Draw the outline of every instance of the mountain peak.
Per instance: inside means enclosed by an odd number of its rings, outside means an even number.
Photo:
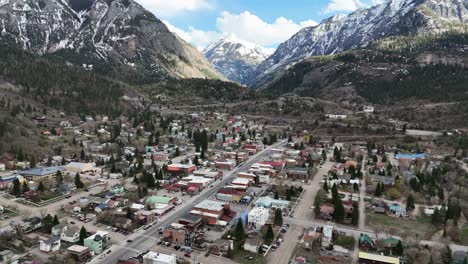
[[[260,86],[272,79],[277,72],[285,69],[292,64],[311,56],[335,54],[347,50],[365,47],[374,41],[391,36],[402,36],[436,34],[456,30],[467,31],[468,13],[468,0],[388,0],[382,3],[366,9],[359,9],[346,16],[338,15],[325,19],[317,26],[304,28],[288,40],[280,45],[273,55],[263,62],[257,69],[255,80],[251,80],[250,85]]]
[[[137,73],[143,73],[156,78],[162,78],[168,76],[184,78],[190,77],[201,78],[223,78],[213,68],[200,52],[191,46],[181,41],[157,18],[151,13],[133,0],[0,0],[0,39],[11,39],[25,50],[40,54],[59,54],[64,60],[81,65],[90,65],[104,63],[112,64],[114,69],[121,67],[134,69]]]
[[[203,52],[207,58],[217,70],[224,74],[229,79],[244,84],[256,67],[273,53],[268,49],[241,39],[233,34],[229,34],[207,46]]]

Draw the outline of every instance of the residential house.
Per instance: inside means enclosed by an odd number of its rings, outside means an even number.
[[[406,217],[408,216],[406,210],[406,208],[399,204],[395,203],[393,203],[393,204],[389,206],[389,212],[393,214],[398,217]]]
[[[51,232],[52,236],[60,236],[63,232],[67,230],[67,223],[60,223],[60,224],[53,226]]]
[[[63,241],[70,243],[76,243],[79,241],[80,237],[80,228],[76,226],[67,226],[65,230],[61,233],[60,238]]]
[[[327,204],[320,206],[320,218],[324,220],[330,221],[333,220],[333,216],[334,208],[331,206]]]
[[[130,228],[132,224],[132,220],[124,217],[117,217],[115,220],[115,226],[122,229],[126,229],[126,230]]]
[[[292,167],[294,168],[290,168],[287,173],[288,178],[290,178],[294,180],[299,180],[297,179],[304,180],[308,180],[309,178],[309,173],[307,168],[297,167]]]
[[[219,239],[212,243],[209,249],[210,254],[217,255],[219,256],[225,254],[228,250],[229,248],[233,249],[233,240]]]
[[[259,251],[259,249],[262,243],[262,241],[261,237],[257,235],[258,236],[256,236],[252,238],[247,238],[244,243],[244,250],[250,252],[254,253],[258,253]]]
[[[59,236],[58,237],[53,236],[46,240],[40,240],[39,243],[40,243],[39,248],[41,251],[51,253],[49,252],[54,252],[59,250],[61,245]]]
[[[371,250],[375,249],[375,243],[371,237],[370,239],[370,236],[366,234],[361,234],[359,238],[359,248],[367,250]]]

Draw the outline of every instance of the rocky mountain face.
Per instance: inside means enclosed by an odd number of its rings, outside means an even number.
[[[203,52],[212,65],[228,79],[239,83],[244,84],[252,77],[252,73],[256,70],[257,66],[265,60],[271,53],[269,50],[257,45],[238,39],[233,35],[229,35],[207,46]]]
[[[213,68],[200,52],[171,33],[165,25],[151,13],[132,0],[0,0],[0,39],[13,41],[25,50],[43,55],[59,53],[68,54],[64,59],[70,62],[82,65],[89,69],[97,62],[120,66],[140,72],[146,72],[153,75],[187,78],[191,77],[208,78],[222,78],[220,74]]]
[[[386,2],[367,9],[360,9],[346,16],[338,15],[322,21],[319,25],[302,29],[290,39],[279,46],[275,53],[260,65],[249,83],[252,86],[261,86],[273,79],[277,73],[286,69],[295,63],[308,57],[314,56],[334,54],[351,49],[365,47],[376,40],[392,36],[409,36],[416,35],[420,36],[443,33],[449,31],[468,31],[468,0],[387,0]]]

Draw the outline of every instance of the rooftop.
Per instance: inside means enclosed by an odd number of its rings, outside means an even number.
[[[169,204],[171,200],[175,199],[170,197],[154,196],[152,196],[146,199],[146,203],[156,203],[165,204]]]
[[[24,175],[43,176],[57,173],[57,171],[64,171],[64,168],[62,167],[49,167],[45,168],[36,168],[29,170],[25,171],[21,171],[20,174],[23,175]]]
[[[145,256],[144,254],[143,259],[146,259],[151,260],[155,262],[162,263],[171,263],[175,262],[176,256],[159,253],[150,251]]]
[[[209,200],[204,200],[195,206],[194,209],[202,209],[214,211],[220,211],[224,208],[225,204],[224,202],[215,201]]]

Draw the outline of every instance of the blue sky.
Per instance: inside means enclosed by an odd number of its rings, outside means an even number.
[[[289,38],[303,27],[312,26],[326,18],[339,13],[344,14],[351,12],[359,8],[366,8],[383,0],[136,0],[166,23],[169,29],[201,50],[210,43],[228,34],[234,34],[239,38],[269,48],[274,48]]]

